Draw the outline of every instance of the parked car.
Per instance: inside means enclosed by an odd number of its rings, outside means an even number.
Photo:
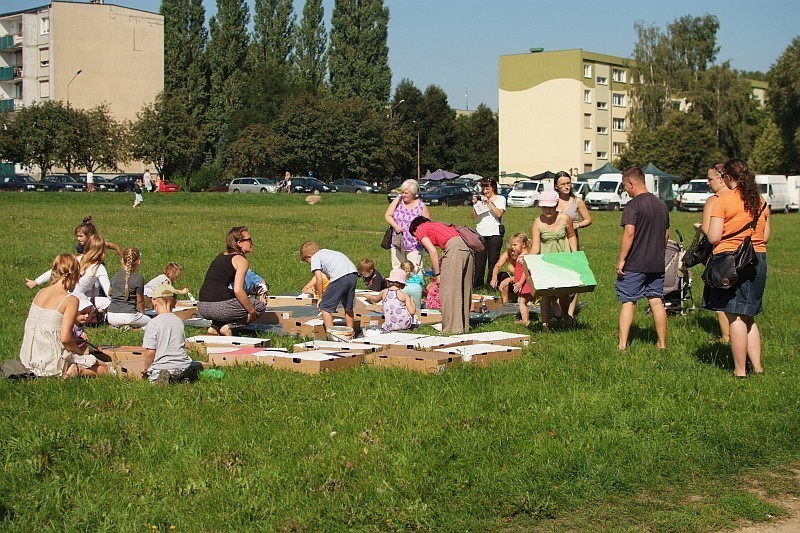
[[[588,194],[590,192],[591,188],[588,182],[573,182],[572,187],[573,193],[575,196],[584,200]]]
[[[102,176],[95,175],[93,179],[96,191],[107,192],[114,192],[118,191],[117,184],[106,178]],[[80,174],[77,178],[78,181],[85,185],[86,185],[86,174]]]
[[[243,177],[241,178],[237,178],[231,181],[228,187],[228,191],[232,193],[275,193],[277,190],[277,180],[275,179],[256,177]]]
[[[389,191],[387,198],[390,203],[401,193],[401,187],[405,180],[392,182],[389,185]],[[423,180],[418,182],[419,189],[420,193],[433,189],[442,185],[444,183],[440,181]]]
[[[173,182],[166,180],[161,180],[158,185],[158,189],[157,192],[167,193],[174,192],[179,192],[179,186]]]
[[[37,190],[37,185],[31,176],[24,174],[12,174],[8,175],[4,175],[0,176],[0,191],[29,191],[33,192]]]
[[[356,179],[338,179],[330,185],[340,192],[353,192],[357,194],[364,193],[379,193],[379,187],[373,186],[362,180]]]
[[[121,174],[110,180],[111,182],[115,183],[119,192],[129,192],[133,190],[135,186],[137,180],[141,178],[141,176],[137,174]]]
[[[472,197],[475,193],[469,186],[463,185],[443,185],[427,191],[420,194],[421,199],[429,206],[435,206],[439,205],[444,206],[463,205],[467,206],[472,205]]]
[[[291,177],[291,192],[302,193],[319,194],[323,192],[337,192],[327,184],[314,178],[302,177]]]
[[[713,193],[706,179],[696,179],[690,181],[685,189],[678,194],[676,202],[678,210],[693,211],[702,211],[707,200]]]
[[[230,183],[229,181],[224,181],[226,182],[219,183],[211,186],[205,189],[205,192],[228,192]]]
[[[498,184],[498,194],[502,196],[507,200],[510,193],[513,189],[513,187],[509,185],[502,184]]]
[[[69,175],[65,174],[51,174],[43,177],[39,183],[38,188],[45,191],[70,192],[82,192],[86,190],[86,185]]]

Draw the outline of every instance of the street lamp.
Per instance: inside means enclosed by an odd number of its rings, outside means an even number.
[[[389,105],[384,106],[386,107],[384,108],[389,110],[389,111],[387,115],[387,118],[392,119],[393,115],[393,112],[397,107],[405,102],[405,99],[403,99],[393,106]]]
[[[421,169],[420,146],[420,130],[416,120],[412,120],[417,130],[417,172],[418,176],[417,177],[417,181],[419,181],[421,177]]]
[[[66,98],[67,106],[69,109],[70,105],[69,90],[72,83],[77,77],[79,75],[83,72],[81,68],[77,69],[73,77],[72,78],[68,83],[66,87]]]

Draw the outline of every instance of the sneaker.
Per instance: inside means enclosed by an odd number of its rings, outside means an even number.
[[[165,386],[169,384],[171,376],[170,372],[167,370],[161,370],[158,377],[154,383],[158,385],[162,385]]]

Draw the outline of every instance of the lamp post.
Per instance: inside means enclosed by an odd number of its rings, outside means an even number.
[[[393,117],[393,112],[397,107],[405,102],[405,99],[403,99],[393,106],[389,105],[385,105],[385,109],[388,109],[389,113],[388,111],[387,117],[391,120]]]
[[[77,69],[73,77],[72,78],[68,83],[66,87],[66,96],[67,108],[71,107],[70,106],[69,90],[72,83],[77,77],[79,75],[83,72],[81,68]]]
[[[417,130],[417,181],[419,181],[421,177],[421,173],[420,142],[420,130],[416,120],[412,120]]]

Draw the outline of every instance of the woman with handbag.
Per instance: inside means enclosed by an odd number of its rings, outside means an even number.
[[[714,264],[714,257],[727,252],[735,255],[741,252],[740,247],[752,245],[757,261],[755,268],[745,276],[740,276],[734,286],[728,288],[712,287],[707,282],[703,297],[703,307],[716,311],[724,311],[730,324],[730,339],[734,362],[734,376],[744,378],[747,374],[746,365],[748,357],[756,374],[762,373],[760,332],[754,318],[761,311],[767,271],[766,246],[770,237],[770,212],[760,193],[754,177],[742,159],[731,159],[726,162],[721,170],[722,178],[731,192],[718,197],[711,209],[707,235],[714,249],[709,265]]]
[[[494,267],[500,256],[503,245],[504,226],[502,222],[502,217],[506,209],[506,198],[498,194],[497,180],[489,178],[481,181],[482,194],[475,194],[472,198],[473,208],[471,215],[473,219],[477,219],[476,230],[484,239],[486,249],[484,253],[476,255],[473,288],[481,287],[485,283],[488,287],[492,279]]]
[[[711,212],[718,198],[731,192],[728,188],[722,176],[723,168],[723,163],[715,163],[708,168],[707,173],[707,179],[709,187],[713,193],[706,201],[702,214],[702,222],[694,224],[695,229],[700,231],[704,235],[708,234],[711,218]],[[720,341],[726,344],[730,342],[730,326],[724,311],[716,311],[716,313],[721,332]]]
[[[390,248],[392,269],[400,268],[402,261],[409,260],[414,264],[416,273],[420,271],[422,264],[421,244],[409,231],[409,226],[414,219],[419,216],[430,218],[430,213],[428,208],[418,196],[419,190],[418,182],[413,179],[407,179],[401,186],[401,192],[390,204],[385,213],[384,218],[393,230],[392,244]]]

